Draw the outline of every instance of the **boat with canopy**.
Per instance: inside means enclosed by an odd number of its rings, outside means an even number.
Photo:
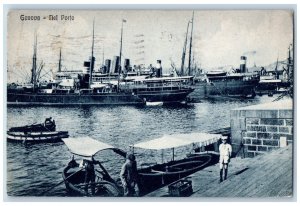
[[[168,162],[164,163],[162,154],[162,163],[138,169],[139,177],[139,191],[142,196],[161,187],[169,184],[182,178],[192,174],[210,165],[214,164],[218,162],[218,155],[211,153],[198,153],[179,160],[175,160],[174,156],[174,152],[175,148],[177,148],[194,144],[198,144],[199,147],[203,146],[207,146],[216,143],[220,139],[222,135],[218,134],[198,133],[190,133],[186,134],[180,134],[164,135],[159,138],[131,145],[132,148],[139,148],[141,149],[162,151],[166,149],[172,149],[172,160]]]
[[[180,134],[164,135],[159,138],[131,145],[133,149],[137,148],[149,150],[161,150],[172,149],[173,153],[172,161],[167,162],[163,162],[160,164],[155,163],[150,166],[144,167],[140,166],[138,170],[138,182],[139,196],[142,196],[154,190],[178,180],[206,167],[213,164],[217,163],[218,159],[218,155],[211,153],[199,153],[175,161],[174,149],[177,148],[191,145],[195,143],[200,147],[210,145],[215,143],[221,138],[221,134],[195,133],[190,133],[188,134]],[[106,150],[110,150],[124,158],[126,158],[126,152],[113,146],[88,137],[84,137],[80,138],[75,138],[63,139],[70,151],[70,152],[83,158],[87,161],[92,161],[95,166],[95,182],[85,182],[86,169],[76,162],[73,155],[72,159],[64,169],[63,173],[63,177],[67,190],[71,195],[82,196],[122,196],[122,187],[118,180],[113,179],[100,161],[94,161],[93,157],[102,151]]]
[[[81,137],[79,138],[75,138],[63,139],[64,142],[70,151],[70,152],[83,158],[82,164],[78,164],[75,160],[73,155],[72,159],[64,169],[63,172],[63,179],[65,183],[66,188],[69,194],[75,196],[122,196],[122,187],[113,179],[105,168],[102,164],[103,162],[93,160],[93,156],[102,151],[107,150],[111,150],[125,158],[127,153],[123,151],[110,145],[96,140],[88,137]],[[87,168],[83,165],[88,162],[90,162],[94,165],[95,177],[95,182],[86,182],[86,173]]]

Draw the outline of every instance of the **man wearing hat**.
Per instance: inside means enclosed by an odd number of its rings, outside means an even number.
[[[138,174],[137,169],[137,165],[135,160],[135,156],[132,154],[127,154],[126,156],[126,160],[122,167],[120,174],[121,181],[124,189],[124,196],[134,196],[135,192],[135,185],[137,184]]]
[[[228,137],[226,136],[222,136],[221,138],[222,142],[219,147],[220,157],[219,164],[220,162],[220,184],[223,180],[223,167],[225,171],[224,177],[224,180],[228,179],[227,178],[228,168],[228,164],[229,164],[232,151],[232,146],[226,141],[228,141]]]

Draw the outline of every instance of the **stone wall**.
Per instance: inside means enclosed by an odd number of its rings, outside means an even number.
[[[231,111],[231,134],[234,152],[239,152],[238,156],[239,155],[243,155],[247,157],[252,157],[259,154],[264,153],[279,147],[284,146],[293,142],[293,117],[292,100],[289,101],[284,101],[265,104],[261,105],[257,105],[236,109]],[[242,143],[244,147],[241,147],[241,143]]]

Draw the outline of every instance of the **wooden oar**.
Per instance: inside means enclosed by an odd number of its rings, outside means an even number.
[[[75,172],[69,176],[65,179],[53,186],[47,190],[41,193],[39,196],[42,196],[56,187],[63,183],[63,182],[71,177],[77,173],[83,170],[84,168],[81,169]]]

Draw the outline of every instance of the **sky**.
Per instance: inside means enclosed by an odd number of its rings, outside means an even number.
[[[93,19],[95,23],[95,44],[94,55],[96,59],[95,69],[99,68],[105,59],[110,59],[120,54],[120,42],[122,19],[126,20],[123,24],[122,60],[129,58],[132,65],[144,63],[146,65],[155,64],[158,59],[162,60],[162,67],[168,72],[172,62],[175,64],[176,68],[180,68],[182,52],[188,23],[192,17],[193,10],[69,10],[11,10],[7,18],[7,58],[8,82],[24,82],[29,79],[32,62],[34,40],[35,32],[37,36],[37,59],[38,65],[44,63],[42,75],[46,78],[50,78],[51,71],[56,72],[58,67],[59,51],[62,50],[62,68],[68,70],[83,69],[83,62],[88,60],[91,54]],[[288,10],[194,10],[193,44],[192,51],[195,63],[205,70],[209,70],[225,66],[239,67],[241,55],[247,56],[247,66],[265,66],[277,61],[286,59],[289,45],[293,42],[293,13]],[[26,16],[40,16],[40,21],[22,21],[20,17],[22,14]],[[75,20],[61,20],[61,15],[73,16]],[[58,15],[58,20],[49,20],[49,15]],[[190,38],[191,26],[190,24],[188,38]]]

